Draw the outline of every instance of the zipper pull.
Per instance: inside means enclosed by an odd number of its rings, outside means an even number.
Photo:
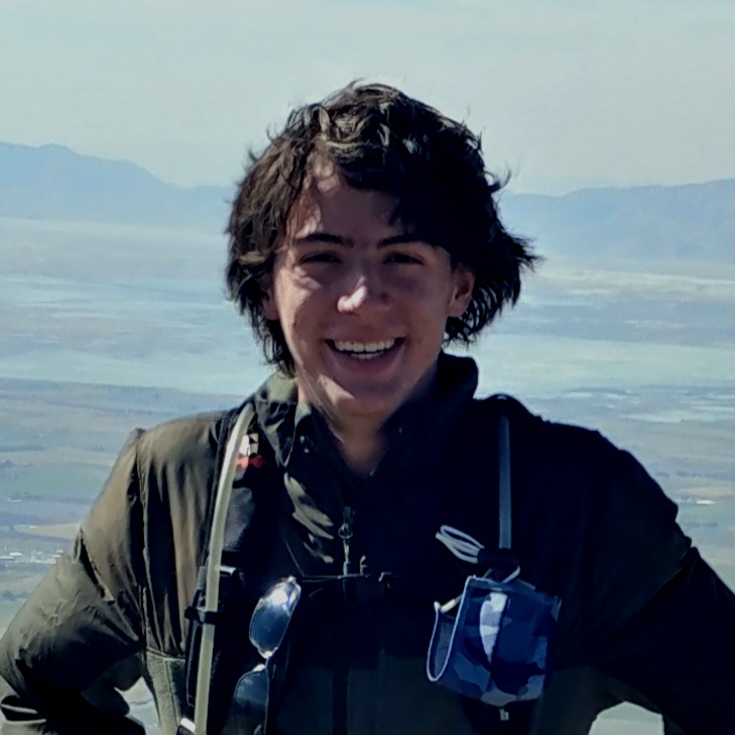
[[[353,531],[352,527],[354,516],[354,510],[346,505],[343,510],[343,522],[337,533],[342,540],[343,546],[343,563],[342,574],[345,575],[351,574],[352,570],[352,566],[350,558],[350,541],[353,536]]]

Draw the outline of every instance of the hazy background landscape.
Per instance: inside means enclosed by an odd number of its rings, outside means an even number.
[[[175,416],[234,403],[255,387],[268,373],[245,325],[224,298],[221,276],[225,245],[221,232],[232,189],[181,189],[162,183],[137,166],[82,157],[60,146],[34,148],[1,144],[0,149],[0,325],[0,621],[3,625],[65,546],[95,496],[125,436],[134,426],[149,426]],[[729,583],[735,584],[735,375],[735,221],[732,196],[735,180],[688,186],[585,190],[558,197],[505,193],[501,201],[502,213],[515,230],[533,237],[546,262],[528,281],[521,302],[476,347],[483,393],[509,391],[546,416],[599,428],[617,443],[634,451],[680,506],[682,524]]]
[[[156,0],[4,1],[0,7],[0,168],[0,630],[61,551],[101,486],[117,451],[131,428],[241,400],[268,372],[241,319],[222,296],[226,212],[249,147],[259,148],[294,105],[318,99],[354,78],[386,81],[435,106],[480,132],[489,169],[514,174],[501,199],[502,215],[515,231],[531,237],[546,261],[527,281],[518,307],[504,316],[474,349],[482,371],[481,392],[509,391],[545,417],[593,426],[636,454],[679,505],[681,522],[724,578],[735,585],[735,101],[731,77],[735,62],[735,5],[729,0],[619,0],[495,3],[484,0],[248,0]],[[594,735],[651,735],[662,732],[657,718],[626,706],[607,713],[593,728]],[[154,721],[144,690],[131,693],[135,714]]]

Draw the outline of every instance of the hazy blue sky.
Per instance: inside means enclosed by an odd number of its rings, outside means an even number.
[[[588,185],[685,182],[735,177],[735,0],[455,0],[451,3],[422,0],[59,0],[1,0],[0,7],[0,140],[27,144],[62,143],[80,152],[138,162],[165,180],[181,184],[229,184],[239,176],[246,146],[262,142],[265,127],[280,124],[292,104],[315,99],[357,76],[389,81],[463,119],[482,133],[490,165],[514,170],[516,190],[557,192]]]

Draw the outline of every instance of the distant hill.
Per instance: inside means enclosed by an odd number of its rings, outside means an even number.
[[[534,238],[540,252],[556,255],[566,255],[578,260],[594,261],[616,259],[649,261],[677,259],[735,263],[735,178],[698,184],[617,188],[583,189],[560,197],[531,194],[515,195],[510,192],[502,194],[500,209],[503,217],[513,231]]]
[[[578,190],[563,196],[503,193],[500,207],[504,219],[514,232],[531,237],[542,254],[595,262],[614,259],[653,261],[664,259],[735,263],[735,179],[698,184]],[[60,145],[33,147],[0,143],[0,217],[42,220],[91,221],[141,225],[172,225],[220,233],[224,226],[234,187],[206,187],[184,188],[165,183],[135,164],[80,155]]]
[[[128,162],[107,160],[78,154],[63,146],[51,145],[36,147],[0,143],[0,217],[48,220],[110,222],[141,225],[168,225],[222,231],[233,190],[225,187],[207,187],[183,188],[162,182],[143,168]]]

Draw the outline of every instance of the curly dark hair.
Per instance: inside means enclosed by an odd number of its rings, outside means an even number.
[[[508,233],[499,218],[495,198],[507,181],[486,171],[479,138],[465,126],[447,117],[435,109],[387,85],[353,83],[320,101],[291,111],[283,130],[272,138],[262,155],[250,154],[249,165],[234,202],[226,232],[229,238],[226,283],[229,297],[249,319],[269,361],[290,374],[294,365],[279,323],[267,320],[261,307],[270,285],[277,247],[285,233],[290,211],[298,198],[316,154],[334,163],[346,184],[359,189],[380,191],[394,197],[397,204],[394,217],[424,241],[447,250],[453,263],[470,269],[476,278],[469,307],[461,317],[447,319],[445,341],[469,343],[508,303],[514,304],[520,295],[522,270],[532,268],[537,258],[526,240]]]

